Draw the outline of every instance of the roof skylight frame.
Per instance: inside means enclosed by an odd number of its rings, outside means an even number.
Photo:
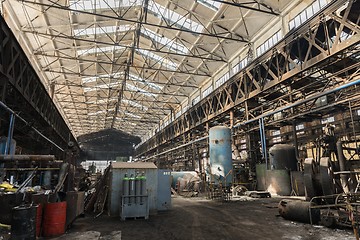
[[[108,9],[113,8],[111,9],[128,8],[134,6],[138,6],[142,5],[143,1],[144,0],[69,0],[69,8],[73,10],[88,11],[94,11],[100,9]]]
[[[218,11],[221,5],[221,2],[214,1],[210,0],[196,0],[198,3],[211,9],[211,10]]]
[[[144,96],[152,97],[156,98],[157,96],[158,95],[147,91],[143,89],[128,83],[126,83],[126,88],[131,89],[129,90],[135,91],[139,93],[146,95]]]
[[[155,90],[161,91],[163,87],[149,81],[142,78],[131,73],[129,73],[129,78],[133,80],[137,81]]]
[[[114,52],[121,50],[125,50],[126,48],[122,46],[109,46],[101,47],[95,46],[97,47],[83,49],[77,50],[77,55],[80,56],[85,56],[95,54],[102,54],[106,52]]]
[[[125,76],[125,73],[123,72],[116,72],[118,73],[106,74],[101,75],[97,76],[94,76],[82,78],[82,83],[85,84],[93,82],[96,82],[96,80],[101,79],[108,79],[106,78],[118,79]]]
[[[78,37],[81,36],[89,36],[101,34],[112,34],[118,32],[127,32],[127,31],[135,29],[136,28],[132,25],[128,24],[122,24],[124,25],[114,26],[109,26],[97,27],[93,27],[83,28],[73,29],[74,33],[74,36]]]
[[[84,84],[89,83],[96,82],[96,80],[101,79],[108,79],[106,78],[117,79],[123,77],[125,77],[125,73],[123,72],[116,72],[118,73],[107,74],[103,74],[98,76],[86,77],[81,79],[82,83]]]
[[[103,89],[107,89],[112,88],[114,87],[122,84],[121,80],[120,82],[113,82],[113,83],[97,85],[89,87],[84,87],[83,90],[85,92],[98,91],[96,90]]]
[[[134,106],[132,107],[141,108],[139,109],[143,110],[147,111],[148,109],[148,107],[134,101],[127,99],[122,99],[122,101],[129,105]]]
[[[124,114],[134,118],[141,119],[142,117],[133,113],[132,113],[128,111],[123,111]]]
[[[155,15],[157,18],[163,19],[167,21],[169,25],[172,24],[176,25],[180,28],[184,28],[190,30],[194,32],[201,32],[204,30],[204,26],[182,15],[159,4],[153,1],[149,1],[148,6],[148,11]],[[117,9],[123,7],[142,6],[144,0],[69,0],[69,8],[74,10],[83,11],[93,11],[103,9]],[[119,4],[122,3],[122,5]]]
[[[170,50],[176,53],[185,54],[189,53],[188,52],[188,49],[183,45],[176,42],[172,39],[172,40],[157,33],[147,28],[142,27],[141,30],[141,32],[144,36],[149,38],[162,45],[163,45]]]
[[[142,27],[140,32],[144,36],[164,46],[175,53],[186,54],[188,53],[188,49],[183,45],[178,43],[173,39],[170,39],[159,34],[147,28],[143,27]],[[116,33],[117,31],[124,32],[135,29],[134,25],[126,24],[118,26],[91,27],[87,28],[74,29],[74,36],[78,37],[105,34],[107,35]]]
[[[149,1],[148,6],[148,11],[155,15],[157,17],[164,20],[168,21],[168,25],[173,24],[180,28],[184,28],[190,30],[194,32],[202,32],[205,28],[200,24],[188,18],[157,3],[153,1]]]
[[[171,70],[176,70],[178,66],[179,65],[170,60],[160,56],[154,53],[144,49],[136,49],[135,51],[141,55],[145,56],[143,57],[148,57],[157,63],[161,65],[166,67]]]

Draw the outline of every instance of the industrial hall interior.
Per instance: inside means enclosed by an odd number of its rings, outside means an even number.
[[[360,240],[360,0],[0,0],[0,240],[56,239],[97,240],[126,239],[135,240]]]

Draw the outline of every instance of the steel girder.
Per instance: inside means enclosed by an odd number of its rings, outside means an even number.
[[[256,59],[240,72],[232,77],[228,82],[191,108],[187,112],[160,131],[137,149],[137,156],[145,156],[152,152],[159,147],[163,148],[174,140],[200,126],[226,115],[233,110],[236,114],[237,122],[247,121],[258,116],[267,111],[271,111],[283,104],[303,99],[315,92],[324,90],[342,84],[358,74],[360,33],[358,4],[352,1],[335,1],[300,27],[288,33],[286,37],[271,49]],[[296,116],[312,110],[313,104],[304,104],[289,112],[286,117]],[[349,89],[348,98],[358,94],[358,89]],[[345,2],[349,4],[345,10],[338,11]],[[339,100],[338,96],[332,99]],[[338,103],[334,100],[332,104]],[[342,91],[340,95],[344,96]]]
[[[2,17],[0,17],[0,56],[0,72],[2,76],[2,81],[7,80],[9,84],[6,86],[8,87],[7,91],[3,90],[1,94],[3,99],[7,98],[7,94],[11,93],[17,95],[12,97],[22,98],[29,104],[48,125],[48,126],[37,125],[45,132],[52,128],[56,134],[54,141],[57,144],[61,146],[67,146],[67,142],[70,140],[76,142],[76,141],[67,125],[46,90],[34,69],[29,62],[27,57],[20,46],[13,34]],[[24,114],[27,112],[33,112],[24,105],[22,106],[13,106]],[[25,119],[29,121],[33,121],[33,119]],[[33,118],[37,118],[36,116],[32,116]]]

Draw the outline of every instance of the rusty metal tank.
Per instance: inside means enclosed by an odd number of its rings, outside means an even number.
[[[314,205],[314,203],[304,201],[296,200],[284,199],[279,202],[278,208],[279,212],[279,213],[282,217],[288,220],[297,221],[299,222],[316,224],[320,221],[320,209],[316,209],[312,208],[313,209],[309,208]]]
[[[231,137],[231,129],[225,126],[214,126],[209,131],[209,140],[210,162],[210,169],[211,173],[210,177],[211,181],[216,185],[221,185],[226,187],[231,186],[232,182],[232,160]]]
[[[295,147],[291,145],[287,144],[276,144],[269,149],[270,169],[280,170],[284,170],[297,171],[297,160],[296,156]]]

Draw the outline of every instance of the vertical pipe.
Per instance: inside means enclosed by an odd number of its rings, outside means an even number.
[[[12,114],[10,116],[10,121],[9,125],[7,141],[6,142],[4,155],[10,154],[11,149],[12,145],[11,142],[12,144],[12,139],[14,127],[15,116],[16,115]]]
[[[43,185],[50,188],[51,186],[51,180],[52,174],[50,170],[46,171],[45,170],[43,181]],[[49,165],[48,167],[50,167]]]
[[[358,148],[357,138],[356,134],[353,115],[351,104],[350,100],[349,102],[349,106],[350,114],[352,125],[353,137],[354,135],[355,145],[358,150]]]
[[[294,120],[292,123],[293,136],[295,149],[295,155],[297,159],[299,157],[298,148],[298,140],[296,130],[296,123]]]
[[[234,123],[234,113],[232,109],[230,112],[230,128],[232,128]]]
[[[339,163],[340,171],[346,171],[346,161],[345,157],[343,153],[342,141],[340,140],[338,140],[336,144],[337,149],[338,159]],[[347,175],[345,174],[340,174],[341,181],[344,192],[347,193],[349,192],[349,189]]]
[[[261,119],[259,119],[259,129],[260,139],[262,151],[262,156],[264,160],[265,158],[264,153],[263,138],[262,130]]]
[[[264,120],[265,119],[261,118],[262,131],[263,137],[264,147],[264,151],[265,161],[266,167],[268,170],[268,160],[267,151],[266,140],[265,131],[264,124]]]

